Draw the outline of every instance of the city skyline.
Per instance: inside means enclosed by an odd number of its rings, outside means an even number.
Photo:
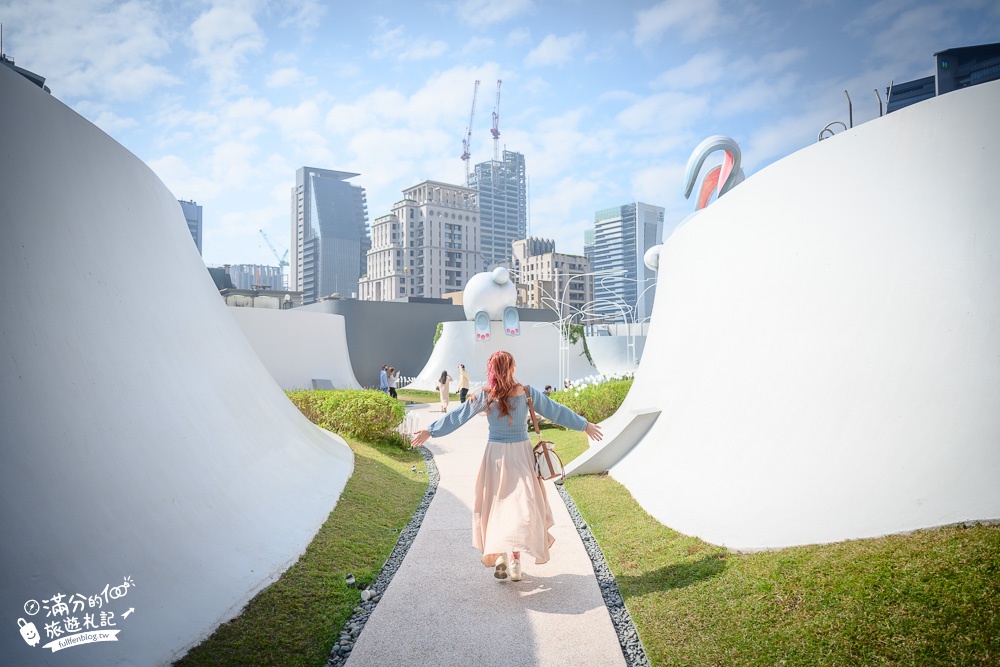
[[[490,160],[494,149],[490,132],[497,80],[502,80],[498,147],[524,154],[528,167],[528,234],[554,239],[560,251],[582,255],[584,230],[593,226],[595,212],[625,201],[645,201],[665,208],[664,228],[673,229],[694,207],[681,193],[684,165],[692,149],[706,136],[725,133],[740,142],[747,178],[768,164],[812,143],[825,124],[849,119],[844,89],[851,94],[855,126],[879,116],[874,90],[932,73],[934,51],[999,41],[1000,6],[981,0],[942,4],[899,0],[838,4],[821,1],[764,7],[748,2],[712,0],[692,6],[675,0],[610,4],[575,0],[546,3],[518,0],[499,6],[476,0],[419,5],[379,1],[361,6],[329,7],[315,0],[275,3],[258,0],[192,3],[0,0],[4,52],[20,66],[44,76],[55,97],[92,121],[150,166],[178,199],[197,201],[204,211],[203,258],[210,265],[277,262],[258,231],[262,228],[281,250],[293,248],[288,229],[288,195],[296,169],[305,164],[361,174],[353,181],[367,190],[370,220],[389,213],[403,190],[427,179],[464,185],[464,165],[460,159],[476,80],[481,81],[472,131],[471,164]]]

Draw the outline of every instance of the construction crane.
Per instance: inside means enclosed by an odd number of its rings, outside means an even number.
[[[476,79],[475,83],[469,122],[466,131],[466,135],[462,142],[463,150],[461,157],[465,165],[465,180],[467,186],[470,181],[469,160],[471,156],[471,140],[476,101],[480,81]]]
[[[285,275],[285,269],[289,264],[287,260],[289,250],[285,250],[284,254],[279,256],[278,252],[274,245],[266,234],[262,228],[259,232],[278,261],[279,269],[282,277],[282,281],[286,290],[288,284]]]
[[[498,79],[497,86],[495,104],[493,114],[492,113],[493,125],[491,131],[493,137],[494,147],[494,162],[499,162],[499,139],[500,133],[498,128],[499,120],[499,111],[501,87],[502,81]]]

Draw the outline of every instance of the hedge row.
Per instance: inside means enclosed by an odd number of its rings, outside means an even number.
[[[292,391],[286,392],[290,399],[306,417],[316,424],[333,432],[351,436],[368,442],[386,438],[395,439],[397,435],[396,428],[404,421],[405,411],[402,403],[383,392],[375,390],[315,390],[311,391]]]

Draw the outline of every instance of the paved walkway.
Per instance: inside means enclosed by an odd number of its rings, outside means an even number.
[[[496,581],[492,568],[484,567],[472,543],[471,515],[473,486],[487,438],[487,419],[477,416],[454,434],[427,442],[440,472],[440,484],[414,543],[363,629],[346,664],[350,667],[397,665],[434,666],[557,666],[591,664],[622,667],[626,664],[588,556],[556,488],[548,489],[555,520],[552,532],[556,540],[545,566],[525,562],[523,582]],[[417,416],[420,429],[442,415],[426,406],[414,406],[410,413]]]

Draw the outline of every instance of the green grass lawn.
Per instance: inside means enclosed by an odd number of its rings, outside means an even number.
[[[1000,665],[1000,526],[951,527],[886,537],[749,554],[735,554],[664,527],[642,510],[626,489],[606,475],[568,478],[566,486],[602,548],[653,665]],[[556,446],[566,464],[587,447],[582,433],[563,432]]]
[[[399,389],[397,393],[398,398],[406,403],[423,403],[435,405],[440,402],[439,392],[434,391],[407,389]],[[452,401],[458,401],[459,397],[458,393],[454,393],[450,395]]]
[[[333,511],[302,557],[274,583],[251,600],[238,618],[224,625],[176,664],[185,666],[206,665],[242,665],[286,667],[323,665],[344,624],[360,601],[360,591],[375,580],[398,538],[398,533],[410,520],[427,487],[427,475],[411,472],[411,466],[426,472],[422,456],[416,452],[404,451],[394,444],[364,443],[345,438],[355,453],[355,470]],[[349,572],[356,576],[357,588],[348,587],[344,579]]]
[[[1000,526],[977,526],[920,531],[914,534],[750,554],[736,554],[666,528],[643,511],[625,488],[607,476],[586,476],[567,479],[566,486],[600,544],[653,665],[1000,665]],[[225,625],[180,661],[180,665],[260,665],[320,667],[360,598],[360,589],[373,582],[426,489],[427,476],[410,472],[412,464],[424,471],[422,456],[387,443],[374,444],[348,440],[355,454],[355,470],[333,512],[299,561],[247,605],[240,617]],[[584,434],[545,423],[542,437],[554,441],[565,464],[589,447]],[[405,400],[435,403],[436,392],[399,392]],[[348,588],[344,578],[349,571],[358,579],[358,588]]]

